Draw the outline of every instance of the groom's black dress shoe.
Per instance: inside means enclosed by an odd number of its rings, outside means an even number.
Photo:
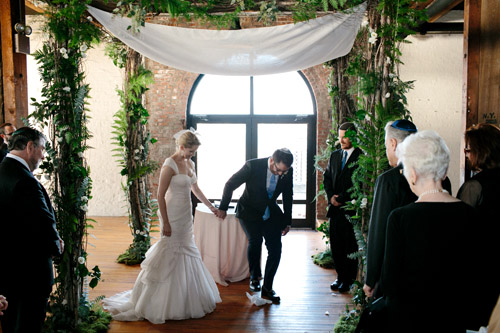
[[[254,280],[250,280],[249,290],[250,289],[252,291],[257,292],[261,290],[261,288],[259,280],[253,279]]]
[[[340,285],[341,287],[342,282],[340,282],[337,278],[330,286],[331,290],[335,291],[339,290]]]
[[[349,292],[351,288],[351,284],[350,284],[346,282],[342,282],[339,287],[338,290],[341,293]]]
[[[261,296],[261,298],[267,299],[272,301],[274,303],[280,303],[280,297],[276,295],[275,291],[273,290],[268,290],[264,287],[262,287]]]

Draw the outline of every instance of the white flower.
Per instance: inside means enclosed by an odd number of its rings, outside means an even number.
[[[371,119],[368,113],[367,113],[364,118],[365,121],[370,121]]]
[[[82,44],[80,47],[80,51],[83,52],[85,52],[88,48],[89,47],[85,44]]]
[[[68,303],[66,299],[65,298],[62,302],[62,305],[66,305]]]
[[[81,55],[82,58],[86,58],[87,56],[85,52],[82,52]]]
[[[60,53],[64,55],[65,54],[67,54],[67,50],[65,48],[61,48],[60,51]]]
[[[79,257],[78,260],[79,265],[80,264],[84,264],[85,262],[85,258],[83,257]]]
[[[377,40],[376,36],[375,38],[371,37],[368,39],[368,42],[371,44],[375,44]]]
[[[78,156],[81,158],[83,158],[83,152],[78,152]]]
[[[135,149],[134,152],[134,153],[138,154],[136,153],[140,153],[140,150],[139,149]]]
[[[87,196],[82,196],[81,199],[82,202],[88,202],[88,200],[89,200]]]
[[[389,98],[391,95],[389,92],[385,94],[385,98]]]
[[[143,236],[146,234],[143,230],[142,232],[141,230],[140,235],[144,235]]]
[[[91,22],[93,21],[93,18],[90,16],[89,17],[88,15],[87,20]]]
[[[135,232],[137,235],[140,234],[140,230],[136,230]]]
[[[63,91],[70,92],[71,90],[72,89],[68,86],[65,87],[61,89],[65,90]]]
[[[64,53],[62,56],[63,58],[68,59],[69,57],[67,53]]]
[[[356,204],[356,200],[354,198],[351,202],[352,205],[355,205]]]
[[[362,26],[363,28],[367,26],[369,22],[367,21],[369,20],[363,20],[361,24],[361,28]]]
[[[363,197],[361,201],[360,208],[362,208],[363,209],[367,207],[367,205],[368,201],[366,197],[364,199]]]
[[[140,160],[140,157],[138,156],[134,156],[134,160]]]
[[[375,31],[371,31],[370,36],[370,38],[375,38],[375,40],[378,36],[378,35]]]
[[[83,204],[80,208],[82,211],[87,212],[88,210],[88,206],[85,204]]]

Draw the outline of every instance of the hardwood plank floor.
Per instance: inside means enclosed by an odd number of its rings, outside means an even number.
[[[338,294],[330,292],[329,285],[335,278],[335,271],[331,269],[324,269],[313,264],[310,256],[325,248],[321,233],[309,230],[292,230],[283,240],[282,260],[273,286],[282,299],[281,304],[258,307],[251,304],[245,294],[248,290],[248,279],[240,282],[231,283],[226,287],[218,285],[222,300],[214,312],[202,318],[179,321],[170,321],[160,325],[153,325],[147,321],[131,322],[112,322],[109,332],[220,332],[251,332],[255,331],[274,332],[330,332],[352,297],[348,294]],[[132,288],[140,269],[139,265],[132,267],[116,263],[116,257],[127,248],[131,240],[129,229],[125,217],[96,217],[98,224],[90,231],[95,237],[89,237],[89,242],[95,246],[89,245],[88,249],[89,255],[88,259],[89,269],[97,264],[102,272],[102,280],[94,290],[89,290],[90,300],[100,295],[109,296]],[[268,254],[263,253],[263,259]]]

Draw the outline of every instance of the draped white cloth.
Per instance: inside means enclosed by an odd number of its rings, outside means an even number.
[[[131,19],[117,16],[89,6],[87,11],[110,32],[124,43],[143,55],[165,65],[188,72],[232,76],[242,76],[274,74],[305,69],[345,55],[350,52],[366,10],[366,2],[353,9],[351,14],[339,13],[331,14],[304,22],[271,27],[236,30],[214,30],[183,28],[147,23],[141,28],[139,34],[126,29],[131,25]]]

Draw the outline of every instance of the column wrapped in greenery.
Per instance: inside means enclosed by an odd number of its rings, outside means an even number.
[[[142,56],[132,49],[115,40],[107,46],[107,53],[119,68],[125,68],[125,78],[123,90],[117,90],[120,97],[121,107],[114,115],[115,121],[113,127],[113,143],[118,146],[115,150],[121,170],[121,175],[126,177],[126,182],[122,186],[128,200],[129,216],[129,225],[133,239],[132,243],[126,251],[117,258],[118,262],[132,265],[140,263],[145,259],[145,254],[151,245],[151,237],[150,233],[157,230],[153,230],[155,220],[156,203],[148,189],[148,177],[157,167],[157,163],[149,161],[149,145],[155,142],[147,128],[149,113],[143,105],[143,94],[148,90],[147,86],[153,82],[153,76],[151,71],[145,69],[142,63]]]
[[[408,35],[415,33],[412,29],[419,22],[425,21],[425,13],[413,7],[413,2],[406,0],[370,0],[368,4],[367,19],[359,33],[357,42],[351,53],[351,59],[345,71],[346,75],[355,79],[355,84],[346,87],[348,93],[358,101],[355,113],[351,120],[355,123],[357,132],[352,131],[347,133],[356,146],[361,148],[363,152],[358,161],[359,166],[353,177],[352,202],[348,203],[346,209],[354,210],[356,214],[350,219],[353,224],[360,251],[351,256],[360,259],[360,266],[353,301],[357,306],[352,310],[346,309],[346,313],[335,325],[334,332],[353,332],[359,319],[359,313],[367,303],[363,291],[365,253],[371,208],[376,178],[389,167],[386,159],[384,141],[385,134],[384,127],[387,122],[399,118],[410,118],[405,95],[412,86],[412,82],[403,82],[399,77],[398,69],[401,53],[399,47]],[[350,6],[349,0],[344,5]]]
[[[95,303],[89,302],[86,290],[87,286],[95,287],[100,279],[100,271],[96,265],[91,271],[87,267],[87,229],[92,226],[86,216],[88,201],[91,197],[91,189],[92,181],[83,155],[88,148],[86,141],[90,138],[85,107],[90,88],[86,83],[81,63],[90,45],[98,40],[99,31],[85,15],[87,1],[73,0],[47,1],[46,14],[47,19],[45,28],[48,38],[44,43],[42,49],[35,53],[43,83],[41,101],[32,101],[37,110],[30,116],[38,125],[50,133],[48,155],[42,166],[45,172],[51,176],[51,191],[57,222],[57,228],[65,244],[65,249],[62,257],[55,260],[56,276],[56,288],[50,299],[49,308],[49,316],[46,323],[48,331],[78,332],[83,330],[92,331],[100,331],[105,330],[110,321],[110,316],[102,312]]]

